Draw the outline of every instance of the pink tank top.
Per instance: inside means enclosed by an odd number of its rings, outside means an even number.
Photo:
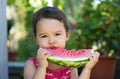
[[[70,79],[71,75],[71,68],[63,68],[59,70],[51,70],[47,68],[46,73],[46,79]],[[36,58],[30,58],[30,60],[32,60],[36,68],[38,67],[38,63]]]

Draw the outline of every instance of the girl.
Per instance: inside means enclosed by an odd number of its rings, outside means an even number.
[[[57,8],[53,7],[44,7],[36,12],[33,17],[32,24],[34,32],[35,40],[37,44],[38,44],[40,48],[65,48],[66,42],[69,38],[70,34],[70,31],[67,25],[66,17],[65,17],[64,13]],[[37,53],[37,57],[35,58],[30,58],[30,59],[26,61],[24,68],[24,79],[88,79],[90,78],[90,74],[92,69],[95,65],[97,62],[99,57],[99,53],[97,53],[97,52],[93,54],[89,57],[90,59],[90,61],[86,64],[79,77],[78,76],[77,68],[70,68],[59,66],[55,64],[53,64],[47,61],[47,59],[50,55],[49,51],[48,51],[44,49],[39,49]]]

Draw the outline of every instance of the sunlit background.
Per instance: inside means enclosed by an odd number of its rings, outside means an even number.
[[[35,56],[35,52],[37,48],[37,47],[33,39],[33,34],[31,24],[31,19],[34,12],[42,7],[46,6],[54,6],[60,8],[66,15],[68,19],[68,23],[72,31],[71,39],[68,42],[66,48],[71,49],[77,49],[88,48],[100,51],[101,53],[102,54],[111,56],[114,55],[120,55],[120,41],[119,43],[120,37],[120,31],[119,33],[120,27],[120,22],[119,24],[120,18],[120,14],[119,16],[120,10],[120,2],[116,0],[19,0],[21,1],[15,0],[8,0],[7,3],[7,12],[8,30],[8,43],[9,53],[17,53],[17,57],[13,60],[18,61],[23,61],[27,59],[27,58],[31,56]]]
[[[8,45],[9,53],[8,51],[9,57],[9,61],[20,62],[24,62],[30,57],[35,57],[38,46],[36,46],[35,42],[33,39],[33,32],[31,24],[32,17],[35,12],[39,9],[45,6],[53,6],[57,7],[63,11],[67,17],[68,21],[68,24],[72,31],[70,40],[67,43],[66,48],[69,49],[76,49],[74,50],[83,49],[92,49],[100,52],[102,54],[100,55],[113,56],[119,58],[120,56],[120,1],[118,0],[7,0],[7,13],[6,13],[8,25]]]

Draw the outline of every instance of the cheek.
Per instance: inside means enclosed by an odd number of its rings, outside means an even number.
[[[58,39],[60,43],[65,43],[66,41],[67,40],[59,39]]]
[[[48,44],[45,42],[41,42],[37,45],[39,45],[39,47],[43,47],[44,48],[48,47]]]
[[[40,47],[45,47],[47,45],[47,41],[45,40],[38,40],[37,43],[39,46],[39,47],[42,46]]]
[[[58,38],[60,39],[56,39],[58,40],[60,44],[65,44],[66,42],[66,38]]]
[[[66,42],[62,40],[59,40],[59,46],[60,48],[64,48],[66,44]]]

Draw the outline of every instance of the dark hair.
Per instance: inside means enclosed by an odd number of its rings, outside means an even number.
[[[43,8],[38,10],[33,16],[32,20],[32,24],[35,37],[36,35],[36,25],[38,21],[44,18],[56,19],[60,21],[61,22],[63,22],[66,32],[70,31],[69,30],[69,28],[67,24],[67,19],[65,15],[62,11],[55,7],[49,7],[47,6]]]

